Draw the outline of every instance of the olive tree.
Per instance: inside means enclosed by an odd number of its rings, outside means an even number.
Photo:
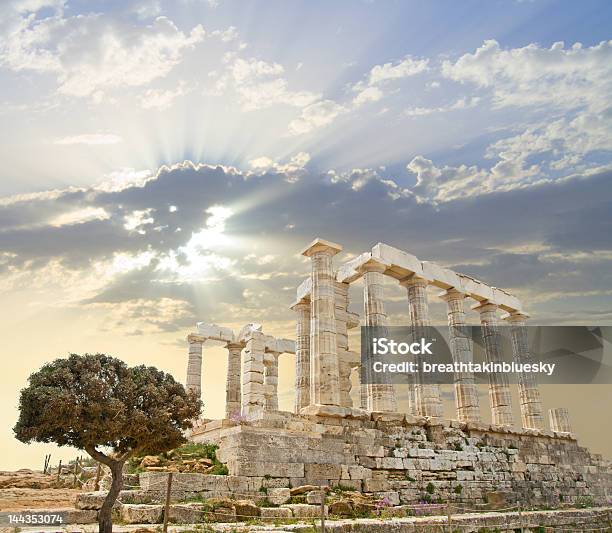
[[[25,443],[35,441],[70,446],[87,451],[91,457],[108,467],[112,474],[112,485],[99,513],[99,533],[112,533],[111,510],[122,488],[122,475],[124,464],[131,456],[145,454],[153,455],[172,449],[185,442],[184,432],[200,414],[201,402],[170,375],[152,367],[141,366],[129,367],[121,360],[102,354],[71,354],[68,358],[56,360],[47,364],[29,377],[29,385],[21,391],[19,406],[20,415],[14,430],[17,439]]]

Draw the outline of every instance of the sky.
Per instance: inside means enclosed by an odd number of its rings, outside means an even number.
[[[514,292],[537,324],[612,324],[612,5],[606,1],[450,1],[113,0],[109,1],[7,0],[0,3],[0,328],[4,369],[0,381],[0,468],[39,467],[48,452],[54,462],[77,452],[17,443],[10,431],[17,418],[18,392],[43,363],[69,353],[106,352],[133,364],[152,364],[184,380],[187,349],[185,338],[198,320],[239,328],[247,322],[261,322],[269,335],[294,337],[295,322],[289,307],[310,266],[298,252],[317,236],[345,246],[338,263],[383,242]],[[602,435],[597,413],[612,406],[610,386],[555,387],[546,389],[545,407],[567,406],[581,443],[612,457],[612,435]],[[223,414],[225,353],[220,345],[204,346],[204,397],[206,417]],[[408,321],[405,294],[390,280],[387,287],[387,310],[392,324]],[[280,405],[291,409],[293,369],[290,355],[281,360]],[[445,323],[445,308],[431,291],[433,320]],[[351,290],[352,310],[361,312],[360,284]]]

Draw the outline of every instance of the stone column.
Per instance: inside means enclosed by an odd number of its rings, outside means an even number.
[[[565,408],[556,408],[552,409],[549,409],[549,418],[550,426],[551,430],[555,432],[566,433],[571,433],[571,427],[570,423],[568,410]]]
[[[340,401],[338,359],[337,354],[335,316],[334,287],[335,282],[332,261],[333,256],[342,250],[342,246],[320,239],[315,239],[301,254],[311,258],[312,268],[311,278],[312,282],[311,295],[311,317],[310,400],[310,405],[339,405]]]
[[[241,359],[242,345],[238,343],[227,343],[228,355],[228,361],[226,385],[226,400],[225,415],[228,419],[240,414],[241,410],[241,386],[240,382],[241,374]]]
[[[521,415],[523,428],[530,429],[543,429],[544,427],[541,400],[536,378],[534,373],[521,373],[519,376],[519,392]],[[514,360],[518,363],[530,363],[531,357],[529,348],[527,332],[525,328],[525,322],[528,317],[526,314],[516,311],[503,317],[509,324],[510,334],[513,350]]]
[[[349,284],[342,282],[335,282],[335,306],[336,328],[336,337],[338,358],[339,376],[340,402],[340,406],[347,407],[353,407],[352,399],[350,394],[352,386],[351,381],[351,365],[356,354],[350,352],[348,343],[349,315],[348,309],[349,303]]]
[[[503,361],[503,353],[502,338],[497,317],[498,306],[485,300],[475,305],[472,309],[478,311],[480,317],[482,334],[487,362],[496,363]],[[502,426],[512,426],[514,422],[512,410],[512,402],[508,376],[504,373],[489,373],[489,398],[492,424]]]
[[[413,275],[399,282],[406,288],[412,329],[414,339],[426,336],[427,328],[430,324],[428,313],[428,305],[426,288],[428,283],[426,279]],[[443,406],[440,397],[439,385],[435,383],[428,383],[424,378],[424,374],[416,374],[415,383],[410,392],[413,414],[422,416],[443,417]]]
[[[267,352],[264,357],[264,409],[267,411],[278,411],[278,358],[280,354],[276,352]]]
[[[447,312],[450,336],[450,347],[454,363],[469,363],[473,361],[473,346],[467,328],[464,305],[465,294],[452,288],[441,294],[441,298],[447,303]],[[454,377],[455,400],[457,417],[460,422],[481,422],[477,390],[472,372],[455,372]]]
[[[246,346],[244,351],[243,374],[242,407],[242,414],[252,419],[260,416],[264,408],[264,352],[265,346],[263,333],[259,331],[252,331],[246,341]]]
[[[197,395],[197,397],[201,399],[201,388],[202,366],[202,348],[205,341],[200,337],[193,335],[188,335],[187,339],[189,344],[189,351],[186,381],[186,387],[187,391],[194,391]]]
[[[292,308],[296,313],[297,317],[296,326],[295,383],[295,412],[299,413],[301,409],[310,404],[310,322],[311,306],[309,300],[303,300],[293,305]]]
[[[387,327],[387,317],[384,304],[384,277],[383,272],[386,270],[386,266],[378,262],[372,260],[362,266],[364,273],[364,304],[365,326]],[[389,383],[368,383],[368,410],[375,411],[396,411],[397,407],[395,393],[393,385]]]

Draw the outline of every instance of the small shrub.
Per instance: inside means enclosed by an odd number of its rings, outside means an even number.
[[[426,490],[429,495],[433,494],[435,491],[435,485],[431,482],[430,481],[426,487]]]
[[[454,487],[453,492],[456,494],[461,494],[463,489],[462,485],[459,484]]]

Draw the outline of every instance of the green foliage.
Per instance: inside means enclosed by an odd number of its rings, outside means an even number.
[[[435,492],[435,485],[431,482],[430,481],[426,487],[426,489],[427,493],[431,495],[432,494]]]
[[[14,430],[17,439],[23,442],[53,442],[61,446],[67,445],[80,449],[107,447],[118,455],[156,454],[175,447],[185,441],[182,431],[192,426],[191,420],[199,416],[201,405],[198,399],[185,391],[184,387],[171,376],[153,367],[139,366],[130,368],[121,360],[101,354],[71,355],[66,359],[59,359],[47,364],[30,376],[28,386],[21,391],[19,404],[20,416]]]
[[[418,481],[407,473],[406,474],[406,480],[411,482],[415,482]]]
[[[304,495],[297,495],[295,496],[291,496],[291,497],[289,501],[290,504],[301,504],[306,503],[306,496]]]
[[[222,475],[224,476],[229,474],[229,472],[227,466],[217,461],[213,466],[212,470],[208,473],[210,474],[215,475]]]
[[[454,445],[455,452],[456,451],[463,451],[463,449],[464,449],[462,444],[458,442],[457,441]]]
[[[460,484],[459,484],[454,487],[453,492],[456,494],[461,494],[463,489],[463,486]]]
[[[575,506],[578,508],[587,508],[595,506],[595,503],[592,497],[588,496],[581,496],[576,499]]]

